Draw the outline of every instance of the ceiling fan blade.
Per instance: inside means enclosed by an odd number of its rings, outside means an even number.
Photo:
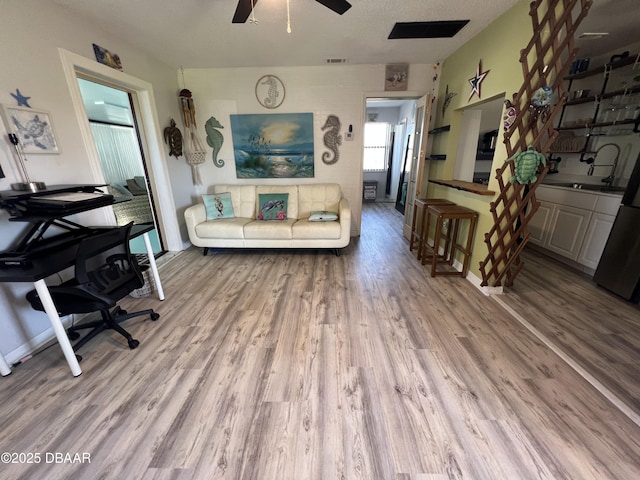
[[[351,4],[345,0],[315,0],[335,12],[341,15],[351,8]]]
[[[242,0],[238,0],[237,7],[233,18],[231,23],[245,23],[251,13],[252,9],[258,2],[258,0]]]

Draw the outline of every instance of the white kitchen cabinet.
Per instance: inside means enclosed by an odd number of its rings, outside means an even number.
[[[603,252],[615,219],[615,215],[609,215],[595,212],[592,216],[590,223],[586,231],[578,259],[579,263],[594,269],[597,268],[600,258]]]
[[[548,236],[549,228],[554,208],[554,204],[549,202],[541,201],[539,207],[535,214],[527,225],[527,228],[531,236],[529,241],[532,243],[543,247]]]
[[[592,212],[587,210],[563,205],[555,205],[550,223],[548,236],[544,246],[548,249],[572,260],[577,260],[587,227],[591,218]]]
[[[571,260],[590,269],[596,269],[612,227],[621,197],[565,188],[542,185],[537,189],[537,197],[540,202],[540,206],[528,225],[528,229],[531,234],[530,242],[555,253],[557,256]]]

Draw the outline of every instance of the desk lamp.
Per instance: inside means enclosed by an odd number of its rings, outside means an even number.
[[[17,156],[19,165],[22,171],[25,182],[20,182],[11,184],[12,190],[25,191],[33,191],[33,192],[46,189],[46,186],[44,182],[32,181],[30,180],[24,161],[25,161],[23,153],[21,149],[17,135],[10,133],[8,136],[15,149]]]

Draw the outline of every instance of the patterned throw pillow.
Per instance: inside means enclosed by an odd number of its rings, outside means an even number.
[[[288,193],[275,193],[271,194],[259,194],[258,202],[259,206],[256,218],[259,220],[284,220],[287,218],[288,198]]]
[[[336,221],[339,215],[335,212],[327,211],[316,211],[311,213],[309,219],[310,222],[323,222]]]
[[[206,194],[202,195],[206,213],[206,220],[213,220],[225,218],[234,218],[235,216],[231,199],[231,194],[227,192],[228,193],[212,194]]]

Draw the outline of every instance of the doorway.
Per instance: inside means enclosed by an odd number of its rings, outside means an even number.
[[[153,224],[155,228],[149,234],[152,248],[156,256],[165,252],[161,236],[157,227],[157,219],[152,192],[148,178],[143,144],[135,113],[135,95],[131,92],[87,78],[79,75],[78,82],[94,142],[97,150],[104,179],[110,194],[114,195],[117,203],[112,206],[117,225],[123,225],[133,222],[137,224]],[[132,239],[130,246],[133,253],[147,253],[143,238]]]
[[[406,189],[403,185],[408,177],[406,173],[407,166],[406,157],[407,146],[410,145],[409,138],[413,129],[416,98],[367,98],[366,102],[364,155],[363,162],[363,179],[366,184],[376,183],[376,197],[370,200],[395,203],[398,210],[403,214],[403,208]]]

